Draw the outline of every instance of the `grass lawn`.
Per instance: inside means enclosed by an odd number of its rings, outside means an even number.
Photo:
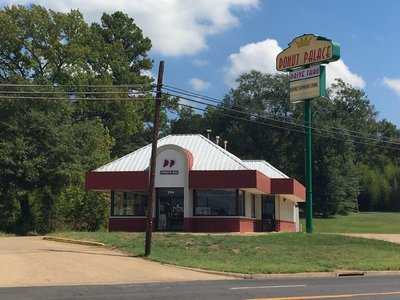
[[[178,265],[214,270],[244,273],[288,273],[320,271],[351,270],[400,270],[400,246],[386,242],[334,235],[317,234],[309,235],[301,233],[288,233],[246,236],[220,235],[161,234],[155,232],[151,260]],[[55,235],[63,237],[99,241],[133,255],[142,255],[144,246],[144,234],[140,233],[74,232],[56,233]]]
[[[318,218],[314,218],[314,228],[315,232],[326,233],[377,233],[400,234],[400,213],[392,213],[373,212],[369,213],[363,213],[351,214],[347,216],[337,216],[333,218],[326,219]],[[304,219],[303,221],[303,227],[305,230]]]

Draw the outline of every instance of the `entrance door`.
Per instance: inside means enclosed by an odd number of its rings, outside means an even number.
[[[184,188],[157,188],[157,229],[161,231],[183,231],[184,211]]]
[[[263,196],[262,199],[262,231],[266,232],[270,232],[275,230],[275,196]]]

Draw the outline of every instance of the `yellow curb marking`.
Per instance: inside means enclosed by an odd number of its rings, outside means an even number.
[[[374,296],[385,296],[400,295],[400,291],[396,291],[398,292],[393,292],[371,293],[350,294],[334,295],[330,295],[308,296],[303,296],[289,297],[267,298],[263,298],[247,299],[250,300],[302,300],[323,299],[330,299],[351,298],[361,297]]]

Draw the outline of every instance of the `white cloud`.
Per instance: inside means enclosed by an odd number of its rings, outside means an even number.
[[[155,77],[152,72],[151,70],[140,70],[140,75],[149,77],[150,78],[155,79]]]
[[[274,74],[277,73],[275,66],[276,64],[276,56],[283,50],[275,39],[266,39],[266,40],[258,42],[246,44],[240,48],[238,53],[234,53],[229,56],[229,65],[226,72],[225,81],[227,85],[232,87],[235,86],[235,79],[241,74],[254,70],[266,73],[270,73]],[[327,82],[328,86],[332,84],[336,78],[341,78],[344,82],[348,83],[357,88],[364,88],[366,84],[361,76],[350,71],[349,67],[341,60],[327,65]]]
[[[203,59],[196,59],[194,60],[193,61],[193,65],[197,67],[203,67],[208,65],[210,63],[207,60]]]
[[[261,42],[251,43],[240,47],[239,53],[234,53],[229,56],[229,62],[230,64],[225,77],[225,83],[230,86],[235,86],[235,79],[241,74],[254,70],[267,73],[276,73],[275,65],[276,57],[282,50],[277,41],[273,39],[267,39]]]
[[[9,0],[2,3],[7,4],[38,4],[54,10],[65,11],[78,8],[84,15],[87,20],[92,21],[98,21],[103,12],[113,12],[117,10],[124,11],[134,18],[137,23],[143,30],[145,35],[151,37],[153,44],[153,49],[161,54],[169,56],[192,55],[208,47],[206,40],[208,36],[220,33],[239,24],[238,16],[234,14],[240,9],[245,10],[259,6],[259,0],[195,0],[100,0]]]
[[[400,79],[393,78],[389,78],[385,77],[383,80],[384,85],[385,85],[391,89],[398,95],[400,96]]]
[[[206,90],[210,87],[211,84],[208,82],[198,78],[193,78],[189,80],[189,83],[194,90],[200,92]]]
[[[356,88],[364,88],[366,84],[363,78],[359,75],[350,71],[349,67],[342,61],[344,60],[338,60],[338,61],[330,63],[327,66],[326,72],[327,74],[327,85],[330,86],[333,82],[334,84],[335,79],[340,78],[340,79]]]

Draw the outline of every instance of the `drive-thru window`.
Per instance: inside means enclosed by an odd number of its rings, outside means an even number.
[[[156,192],[156,200],[154,213],[155,229],[161,231],[216,232],[292,231],[299,231],[299,217],[298,202],[303,202],[305,197],[305,189],[300,183],[286,175],[265,161],[259,160],[242,160],[201,135],[170,135],[158,141],[155,184]],[[151,144],[87,173],[86,186],[88,190],[106,191],[110,193],[111,203],[109,226],[109,231],[144,231],[146,226],[146,210],[149,197],[147,193],[149,178],[148,170],[151,151]]]

